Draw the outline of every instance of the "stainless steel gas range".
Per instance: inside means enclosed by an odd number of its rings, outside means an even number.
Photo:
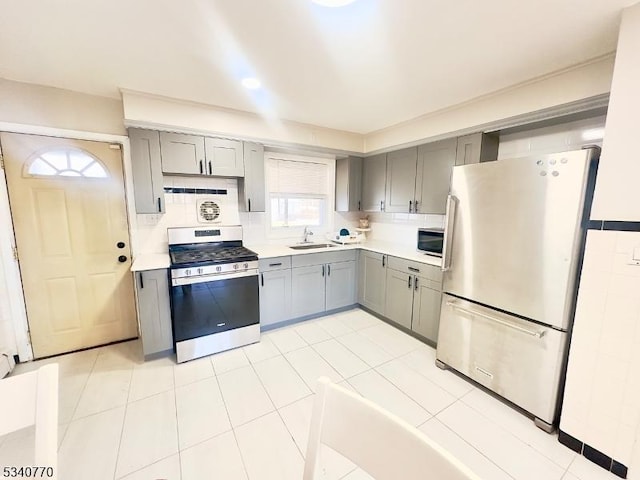
[[[178,363],[260,341],[258,273],[258,259],[256,254],[242,245],[242,226],[207,226],[207,227],[168,228],[171,284],[170,298],[174,341]]]

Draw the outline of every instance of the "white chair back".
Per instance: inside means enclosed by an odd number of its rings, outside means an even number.
[[[22,374],[0,380],[0,436],[31,426],[35,424],[35,453],[34,464],[29,466],[52,467],[53,477],[47,474],[42,478],[57,478],[58,412],[58,364],[49,364],[35,371]]]
[[[318,454],[321,444],[327,445],[353,462],[377,480],[480,480],[477,476],[447,451],[414,427],[370,401],[332,383],[325,377],[319,379],[313,413],[305,462],[304,480],[314,480],[318,461]]]

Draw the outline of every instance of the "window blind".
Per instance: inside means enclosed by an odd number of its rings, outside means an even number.
[[[278,159],[272,158],[268,160],[267,167],[270,180],[270,193],[313,195],[327,195],[327,185],[328,167],[326,164],[301,161]]]

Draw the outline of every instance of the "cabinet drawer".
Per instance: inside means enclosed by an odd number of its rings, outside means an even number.
[[[388,268],[407,273],[412,273],[426,278],[434,282],[433,288],[440,290],[442,281],[442,272],[440,268],[435,266],[409,260],[397,257],[388,256]]]
[[[283,257],[278,257],[262,259],[259,260],[259,271],[262,272],[285,269],[291,268],[291,256],[285,256]]]
[[[291,256],[291,263],[292,267],[298,267],[315,265],[356,260],[356,249],[351,250],[343,250],[330,252],[314,253],[297,255]]]

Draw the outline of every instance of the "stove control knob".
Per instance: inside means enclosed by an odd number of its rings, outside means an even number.
[[[234,270],[238,270],[239,266],[238,264],[234,264],[233,266]]]
[[[244,265],[244,269],[248,269],[248,265],[249,267],[248,263],[245,263]]]
[[[190,276],[191,275],[191,271],[192,270],[189,269],[185,270],[185,274],[186,276]]]
[[[222,268],[219,266],[217,266],[216,269],[217,272],[221,272]]]

